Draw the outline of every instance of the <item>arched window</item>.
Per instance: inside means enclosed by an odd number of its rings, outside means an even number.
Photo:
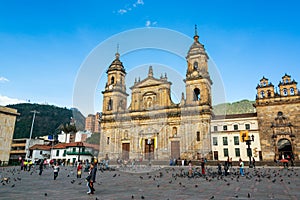
[[[151,108],[153,104],[152,102],[152,98],[150,97],[148,97],[147,100],[147,108]]]
[[[194,62],[194,70],[197,70],[198,68],[198,62]]]
[[[287,89],[285,87],[283,90],[283,95],[286,96],[288,95]]]
[[[267,92],[267,96],[270,97],[271,97],[271,91],[269,89]]]
[[[195,88],[194,91],[194,101],[196,101],[200,100],[200,89],[199,88]]]
[[[114,76],[112,76],[111,79],[111,84],[114,84],[115,80]]]
[[[173,127],[172,132],[172,136],[175,137],[177,136],[177,128],[175,127]]]
[[[261,98],[264,98],[265,96],[264,91],[261,91],[260,94]]]
[[[111,99],[109,99],[108,104],[108,110],[112,110],[113,108],[113,100]]]
[[[264,86],[266,86],[266,82],[264,80],[263,85]]]
[[[290,88],[290,95],[294,95],[295,93],[294,92],[294,88]]]

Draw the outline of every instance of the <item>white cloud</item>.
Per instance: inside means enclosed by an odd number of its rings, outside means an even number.
[[[148,19],[145,24],[146,27],[150,27],[151,23],[150,19],[149,21]]]
[[[143,5],[144,5],[144,4],[143,0],[137,0],[136,4]]]
[[[129,10],[130,12],[133,8],[137,8],[137,6],[142,5],[144,5],[144,1],[142,0],[137,0],[136,2],[132,4],[132,7],[128,7],[128,6],[127,4],[126,8],[120,9],[117,11],[117,13],[122,15],[128,12]],[[115,14],[115,11],[114,12]]]
[[[152,22],[149,20],[147,20],[145,24],[146,28],[147,27],[153,26],[157,24],[157,21]]]
[[[123,14],[127,12],[127,10],[123,9],[121,9],[117,12],[122,15]]]
[[[10,104],[25,103],[27,102],[24,100],[17,99],[8,97],[6,96],[4,96],[0,94],[0,105],[5,106]]]
[[[0,77],[0,83],[6,82],[10,82],[9,81],[8,79],[4,77]]]

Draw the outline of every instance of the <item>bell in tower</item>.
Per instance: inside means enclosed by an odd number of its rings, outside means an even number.
[[[187,69],[185,82],[186,84],[186,105],[195,105],[204,104],[211,105],[211,88],[212,82],[208,70],[208,60],[209,58],[205,50],[204,45],[199,42],[199,37],[197,31],[197,27],[195,24],[195,30],[194,41],[189,50],[186,57],[187,63]]]

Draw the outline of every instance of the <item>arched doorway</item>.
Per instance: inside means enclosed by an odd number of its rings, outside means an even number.
[[[292,147],[291,142],[287,139],[280,139],[277,144],[279,156],[279,159],[283,159],[289,157],[287,156],[291,157],[292,153]]]

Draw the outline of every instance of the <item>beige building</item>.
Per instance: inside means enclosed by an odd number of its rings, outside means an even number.
[[[255,105],[257,112],[258,123],[260,131],[260,135],[263,160],[267,160],[280,159],[289,156],[294,156],[298,161],[300,154],[300,113],[300,93],[297,88],[297,82],[291,79],[291,76],[285,74],[282,78],[278,85],[279,91],[274,90],[274,86],[267,78],[263,77],[257,87],[257,96]]]
[[[9,160],[10,155],[11,145],[13,137],[16,119],[16,116],[20,115],[18,114],[16,109],[0,106],[0,159],[2,162],[7,164]]]
[[[240,158],[245,161],[249,161],[249,156],[247,150],[248,146],[245,141],[250,139],[246,137],[243,143],[240,136],[241,132],[247,131],[251,141],[250,147],[251,151],[251,157],[255,157],[255,161],[259,161],[261,158],[260,137],[258,127],[258,122],[256,113],[248,113],[246,114],[240,114],[221,116],[214,116],[211,122],[212,151],[213,155],[213,160],[225,161],[229,158],[232,158],[233,161],[238,161]],[[252,135],[254,140],[252,142]]]
[[[167,160],[171,158],[194,159],[201,156],[211,157],[211,145],[210,124],[212,116],[211,91],[212,82],[208,70],[208,56],[203,46],[199,41],[199,36],[195,34],[193,43],[187,53],[186,61],[187,60],[185,84],[186,92],[185,90],[186,97],[183,95],[180,103],[176,104],[171,100],[171,84],[166,75],[159,78],[154,77],[153,73],[153,69],[150,65],[148,75],[145,79],[137,81],[130,87],[131,91],[131,102],[129,107],[126,106],[128,96],[125,83],[126,75],[126,71],[120,59],[120,55],[116,52],[116,57],[107,70],[107,82],[103,92],[103,105],[102,114],[100,119],[101,131],[99,159],[109,156],[110,159],[120,158],[127,159],[144,159]]]
[[[90,114],[86,117],[85,124],[85,129],[86,131],[90,131],[92,133],[100,133],[100,126],[99,122],[100,118],[100,113],[97,112],[95,115],[91,114]]]

